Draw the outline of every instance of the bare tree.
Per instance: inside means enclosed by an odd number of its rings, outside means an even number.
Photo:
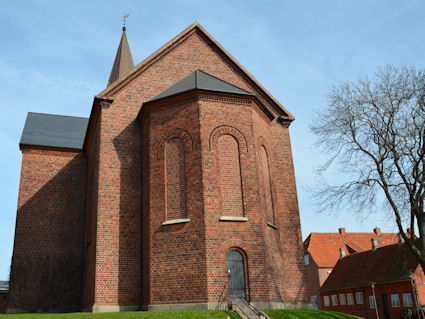
[[[424,209],[425,187],[425,72],[421,69],[402,67],[387,66],[378,69],[373,78],[367,78],[354,83],[343,83],[333,88],[328,96],[328,108],[316,114],[316,119],[310,127],[316,136],[318,148],[328,156],[327,160],[319,169],[320,174],[335,165],[345,181],[337,185],[331,185],[326,182],[321,183],[313,189],[313,195],[322,210],[338,210],[343,207],[349,207],[358,213],[371,213],[376,211],[377,204],[382,198],[387,209],[393,214],[400,233],[425,271],[425,220]],[[406,234],[402,226],[406,224],[410,226],[411,235]],[[418,231],[418,240],[414,240],[415,224]]]

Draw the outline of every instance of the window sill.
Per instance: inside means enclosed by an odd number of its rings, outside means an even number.
[[[168,220],[162,223],[163,226],[168,225],[184,223],[190,222],[191,219],[190,218],[187,218],[183,219],[178,219]]]
[[[218,219],[221,221],[225,221],[238,222],[247,222],[249,220],[248,217],[234,216],[222,216]]]
[[[267,220],[267,225],[275,229],[277,229],[277,226],[272,223],[268,221]]]

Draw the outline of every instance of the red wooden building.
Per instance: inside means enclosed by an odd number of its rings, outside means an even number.
[[[342,312],[367,318],[379,318],[383,319],[400,318],[409,313],[424,318],[420,310],[425,301],[425,278],[423,270],[409,249],[406,244],[396,244],[349,255],[341,258],[320,290],[323,309]]]

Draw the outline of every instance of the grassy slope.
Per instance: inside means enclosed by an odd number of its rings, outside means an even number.
[[[226,319],[228,315],[232,319],[241,319],[236,313],[229,311],[169,311],[147,312],[139,311],[141,312],[131,312],[109,313],[77,313],[55,314],[14,314],[0,315],[0,319],[33,319],[31,318],[40,319],[119,319],[175,319]]]
[[[348,319],[361,318],[359,317],[353,316],[341,313],[335,312],[326,311],[304,310],[266,310],[265,313],[272,319],[330,319]]]

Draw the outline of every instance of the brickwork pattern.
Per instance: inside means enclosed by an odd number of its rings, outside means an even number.
[[[226,134],[219,137],[218,142],[218,152],[219,174],[221,209],[222,215],[235,216],[243,216],[243,200],[241,186],[240,159],[239,156],[239,146],[237,140],[231,135]]]
[[[369,285],[365,287],[362,287],[336,290],[334,291],[321,292],[321,297],[322,309],[325,310],[341,312],[365,318],[376,318],[376,309],[370,307],[370,297],[374,295],[372,289]],[[416,304],[414,298],[412,287],[410,281],[404,281],[386,284],[376,284],[374,290],[379,318],[385,318],[384,314],[383,299],[383,294],[386,294],[387,297],[389,314],[391,318],[402,318],[403,313],[410,309],[414,313],[416,314]],[[347,302],[343,305],[341,305],[340,294],[344,294],[345,296],[350,293],[353,294],[354,304],[350,305]],[[412,301],[412,306],[404,306],[402,293],[410,293]],[[391,294],[398,294],[399,300],[399,306],[393,306],[391,300]],[[364,303],[359,304],[356,299],[356,293],[360,291],[363,295]],[[330,306],[324,306],[324,296],[329,296],[330,302]],[[333,306],[332,302],[332,295],[336,295],[338,304]],[[423,285],[423,281],[421,283],[417,286]]]
[[[166,145],[166,158],[165,162],[166,166],[166,205],[167,209],[166,214],[166,219],[170,220],[182,218],[186,218],[186,187],[185,164],[184,142],[179,138],[171,138]]]
[[[272,197],[272,191],[270,177],[269,166],[267,152],[263,144],[260,148],[261,158],[262,181],[263,194],[264,194],[265,209],[267,220],[274,224],[274,217]]]
[[[87,158],[82,152],[64,152],[33,148],[23,148],[23,154],[14,247],[8,308],[17,309],[24,309],[28,311],[79,311],[81,306],[81,290],[82,272],[81,265],[83,261],[84,217],[85,207]]]
[[[95,125],[96,125],[93,136],[93,141],[88,154],[87,194],[86,232],[85,237],[85,244],[84,246],[85,252],[83,268],[83,283],[82,308],[85,309],[93,305],[95,296],[96,245],[97,229],[97,210],[98,192],[99,168],[100,122],[98,117]]]
[[[143,305],[155,304],[206,302],[206,281],[204,227],[203,226],[201,173],[199,139],[198,107],[196,102],[184,102],[157,106],[147,109],[142,118],[144,158],[143,200],[144,204],[143,233],[144,252],[143,256],[144,292]],[[167,195],[165,191],[166,181],[165,177],[166,171],[165,167],[166,157],[163,152],[157,150],[163,148],[164,140],[172,141],[180,136],[179,140],[183,142],[184,150],[180,149],[179,153],[184,153],[184,170],[182,174],[186,179],[186,212],[191,222],[181,224],[167,225],[161,225],[167,219],[165,201]]]

